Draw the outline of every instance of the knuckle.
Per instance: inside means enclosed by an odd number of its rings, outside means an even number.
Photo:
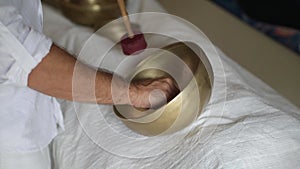
[[[167,78],[166,81],[167,83],[172,84],[173,82],[174,81],[170,78]]]

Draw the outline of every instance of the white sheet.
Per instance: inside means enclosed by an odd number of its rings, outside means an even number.
[[[191,132],[182,140],[166,140],[166,142],[152,142],[158,144],[152,144],[146,140],[144,145],[128,145],[124,147],[112,147],[108,150],[104,145],[99,146],[95,139],[104,140],[113,145],[124,145],[120,138],[101,132],[107,128],[100,128],[103,124],[99,110],[104,114],[116,130],[131,133],[128,129],[113,116],[111,106],[100,105],[96,108],[91,104],[75,104],[79,114],[75,113],[73,102],[61,101],[61,105],[64,113],[65,123],[65,131],[55,138],[52,149],[56,169],[79,169],[120,168],[126,169],[131,168],[203,168],[296,168],[300,166],[300,110],[287,101],[265,84],[232,61],[225,55],[220,52],[225,75],[225,83],[216,80],[216,87],[213,92],[214,98],[195,122],[190,126]],[[92,34],[90,29],[77,26],[71,23],[49,8],[45,6],[45,31],[53,40],[73,53],[79,53],[83,43]],[[135,151],[145,151],[150,154],[154,151],[160,152],[159,148],[163,148],[165,143],[174,145],[168,151],[149,157],[143,156],[141,158],[129,156],[124,158],[124,151],[127,147],[128,154]],[[122,149],[123,156],[111,153],[116,151]],[[218,69],[218,63],[210,63]],[[156,1],[143,1],[150,4]],[[211,111],[219,108],[224,111]],[[221,98],[225,93],[226,101]],[[59,23],[59,27],[53,23]],[[87,131],[87,127],[93,130]],[[161,141],[159,137],[157,141]]]
[[[37,151],[25,152],[0,152],[0,169],[21,169],[19,168],[26,169],[51,169],[51,159],[49,149],[47,146],[45,148],[41,148],[41,149]]]

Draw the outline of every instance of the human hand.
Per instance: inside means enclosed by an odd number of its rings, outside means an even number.
[[[156,108],[161,106],[165,104],[177,95],[179,91],[175,84],[175,83],[171,78],[165,77],[166,78],[155,79],[151,79],[136,81],[131,83],[129,88],[129,92],[130,104],[135,107],[140,108]]]

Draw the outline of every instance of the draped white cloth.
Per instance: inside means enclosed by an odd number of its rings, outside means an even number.
[[[163,153],[148,157],[124,157],[124,154],[140,150],[137,154],[150,154],[158,148],[164,149],[164,144],[173,144],[177,140],[167,140],[150,145],[147,141],[138,145],[124,143],[122,139],[106,133],[107,130],[99,110],[115,130],[123,131],[125,135],[131,131],[114,117],[111,106],[99,105],[97,109],[93,104],[83,104],[61,101],[62,109],[64,113],[66,130],[58,135],[54,140],[52,149],[55,169],[110,168],[126,169],[131,168],[176,168],[180,169],[185,168],[267,168],[298,168],[300,164],[300,110],[294,106],[264,83],[231,60],[226,55],[219,51],[222,65],[215,62],[210,62],[213,68],[213,72],[217,72],[217,68],[223,67],[225,81],[215,81],[213,93],[214,97],[201,115],[191,126],[191,132],[182,140]],[[45,33],[61,46],[66,47],[70,52],[78,54],[84,43],[92,33],[92,29],[77,26],[66,19],[57,11],[45,6]],[[132,8],[135,12],[154,11],[164,11],[155,1],[141,0],[131,0],[137,8]],[[160,30],[165,25],[170,26],[168,21],[162,19],[159,25],[147,24]],[[119,149],[125,150],[122,155],[114,153]],[[97,143],[97,139],[104,141],[106,145]],[[93,63],[93,58],[86,58],[88,62]],[[121,145],[107,149],[108,145]],[[104,37],[99,37],[99,41],[105,41]],[[100,48],[105,44],[95,44]],[[173,25],[174,29],[181,25]],[[59,29],[55,23],[59,23]],[[180,31],[172,33],[180,34]],[[221,75],[213,74],[217,77]],[[212,111],[222,109],[222,111]]]
[[[28,79],[28,75],[47,54],[53,42],[42,33],[42,12],[40,0],[19,1],[15,0],[1,0],[0,3],[0,106],[0,153],[14,153],[18,152],[22,153],[38,151],[47,147],[51,141],[57,134],[57,126],[58,122],[63,128],[61,108],[55,98],[42,94],[27,87]]]

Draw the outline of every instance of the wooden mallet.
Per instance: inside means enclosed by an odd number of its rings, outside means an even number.
[[[121,12],[123,19],[124,24],[126,28],[127,32],[121,39],[121,44],[123,52],[126,55],[131,55],[139,51],[141,51],[147,48],[147,44],[143,34],[139,31],[133,31],[131,25],[129,17],[126,9],[124,0],[118,0],[118,2]]]

